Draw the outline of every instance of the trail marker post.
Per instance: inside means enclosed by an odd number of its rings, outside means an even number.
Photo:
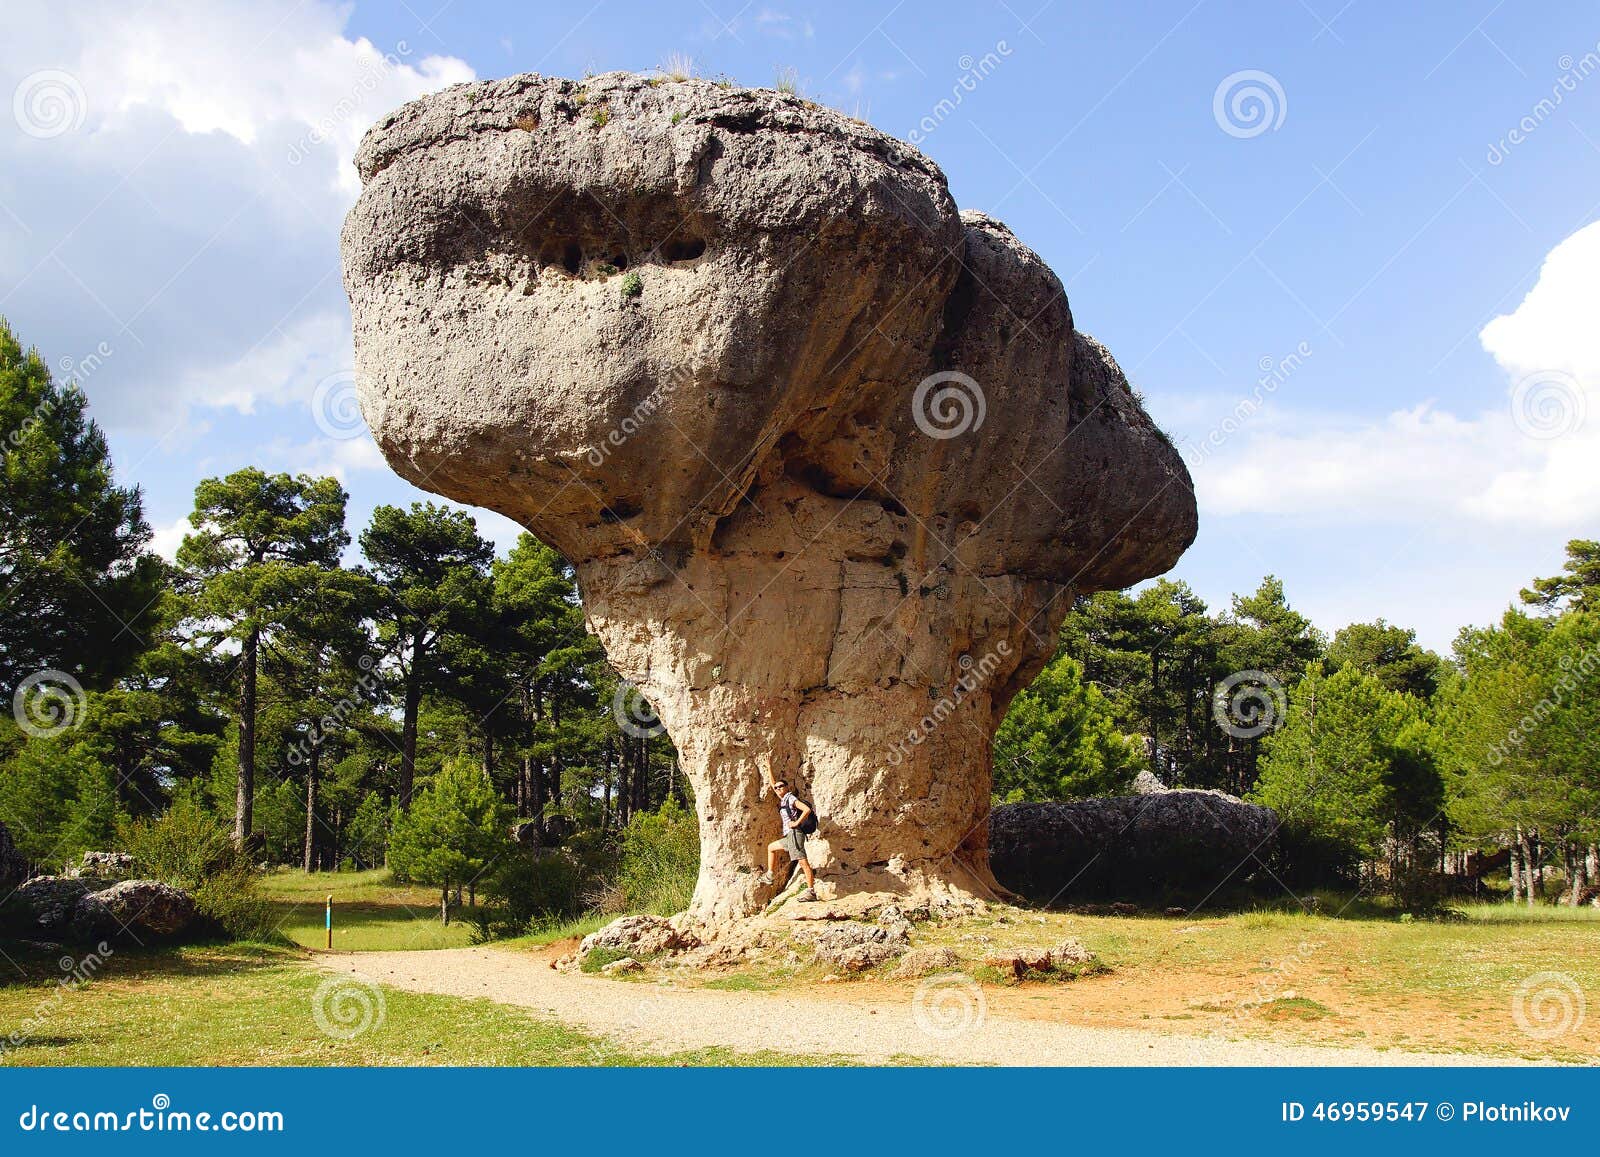
[[[326,946],[330,951],[333,947],[333,929],[332,925],[333,903],[333,898],[331,894],[327,896],[325,917],[326,937]]]

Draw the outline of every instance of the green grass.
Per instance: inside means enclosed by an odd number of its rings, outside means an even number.
[[[438,891],[395,883],[385,868],[356,873],[305,873],[299,870],[278,871],[262,878],[261,891],[272,905],[274,922],[288,939],[299,946],[320,949],[326,945],[324,917],[326,896],[334,896],[334,948],[343,951],[369,951],[464,947],[471,943],[472,928],[458,909],[447,927],[440,922]]]
[[[1270,1021],[1296,1020],[1303,1021],[1313,1021],[1332,1015],[1332,1010],[1317,1001],[1301,997],[1283,997],[1263,1003],[1255,1010],[1262,1019]]]
[[[1482,924],[1512,925],[1585,924],[1600,927],[1600,908],[1589,906],[1576,907],[1541,904],[1533,907],[1506,902],[1463,904],[1455,906],[1472,922]]]
[[[0,1055],[0,1065],[37,1066],[62,1065],[152,1066],[157,1065],[349,1065],[372,1066],[484,1065],[564,1066],[793,1065],[792,1054],[772,1052],[744,1054],[714,1047],[656,1056],[489,1001],[409,993],[385,987],[355,988],[352,979],[317,972],[294,950],[252,945],[115,953],[96,978],[76,990],[61,991],[56,953],[12,954],[25,975],[4,964],[7,980],[0,984],[0,1023],[25,1035],[21,1045]],[[344,1040],[323,1030],[315,1013],[320,989],[325,1021],[337,1028],[369,1027]],[[346,1022],[338,1018],[340,1008],[354,1015]],[[342,1001],[327,994],[346,992]]]
[[[785,987],[784,983],[776,977],[758,976],[745,973],[735,973],[707,980],[701,987],[714,990],[729,991],[776,991]]]

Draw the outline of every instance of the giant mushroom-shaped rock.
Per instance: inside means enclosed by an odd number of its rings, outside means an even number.
[[[615,667],[648,697],[677,746],[698,806],[703,856],[691,913],[710,924],[756,912],[774,893],[756,875],[777,823],[762,789],[764,771],[800,784],[823,820],[811,857],[836,893],[886,891],[929,898],[996,894],[986,849],[993,734],[1011,697],[1039,671],[1073,596],[1164,572],[1193,539],[1197,520],[1187,473],[1103,346],[1075,330],[1060,280],[1000,222],[955,208],[940,170],[914,149],[842,114],[778,92],[610,73],[581,83],[532,75],[454,87],[402,107],[370,131],[356,158],[365,189],[344,225],[343,250],[363,414],[393,468],[420,487],[509,515],[575,564],[589,621]]]

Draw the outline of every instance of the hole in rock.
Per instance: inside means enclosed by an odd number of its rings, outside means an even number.
[[[579,274],[583,264],[583,254],[580,246],[574,243],[568,243],[562,251],[561,264],[568,274],[575,276]]]
[[[613,524],[635,516],[640,513],[642,508],[636,503],[626,500],[617,500],[606,506],[602,507],[600,514],[602,522],[609,524]]]
[[[689,261],[699,258],[705,252],[706,244],[702,239],[690,239],[669,241],[662,249],[662,255],[667,262]]]

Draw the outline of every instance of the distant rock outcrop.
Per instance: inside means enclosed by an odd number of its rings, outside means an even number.
[[[1145,900],[1169,896],[1200,900],[1220,888],[1249,881],[1273,854],[1278,824],[1276,812],[1216,791],[1166,790],[1157,783],[1142,785],[1144,794],[1060,803],[1017,803],[998,807],[990,818],[990,859],[996,878],[1005,886],[1037,903],[1062,906],[1109,900]]]

